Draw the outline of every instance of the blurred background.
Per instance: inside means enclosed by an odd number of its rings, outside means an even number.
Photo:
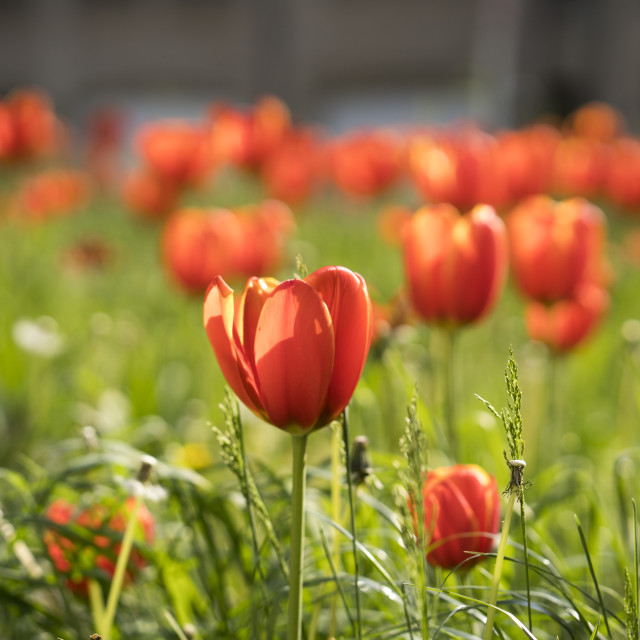
[[[77,126],[97,105],[114,104],[125,110],[131,126],[148,119],[170,116],[197,117],[213,99],[248,103],[269,92],[285,100],[296,120],[323,124],[336,133],[357,126],[423,122],[434,124],[472,117],[484,128],[515,127],[549,115],[562,117],[588,101],[602,100],[617,108],[626,118],[628,131],[640,128],[640,3],[632,0],[93,0],[0,0],[0,95],[18,86],[37,86],[49,92],[59,113]]]

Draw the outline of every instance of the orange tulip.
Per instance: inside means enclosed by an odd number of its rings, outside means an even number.
[[[237,307],[234,303],[234,291],[218,275],[208,290],[204,305],[204,325],[219,365],[229,385],[244,404],[259,417],[293,435],[305,435],[327,424],[338,417],[350,400],[363,369],[371,342],[372,326],[372,309],[365,281],[361,276],[341,267],[334,266],[321,268],[303,279],[291,279],[280,283],[272,278],[249,278]]]
[[[412,177],[419,192],[428,201],[434,203],[449,203],[463,210],[469,209],[478,204],[483,203],[498,207],[506,201],[507,196],[506,187],[500,172],[496,172],[497,163],[496,158],[497,149],[495,137],[474,129],[464,130],[452,134],[428,136],[418,135],[413,138],[409,151],[409,164]]]
[[[304,202],[309,196],[320,181],[323,167],[322,154],[319,141],[309,132],[301,130],[290,134],[287,138],[263,163],[261,177],[267,191],[271,197],[283,200],[292,205]]]
[[[222,274],[226,278],[234,278],[238,276],[239,270],[238,258],[243,246],[243,230],[240,222],[231,210],[217,209],[204,210],[192,208],[178,211],[167,220],[161,239],[162,255],[167,269],[178,284],[189,292],[204,292],[216,275]]]
[[[36,221],[65,216],[83,207],[89,199],[91,190],[89,176],[82,171],[66,169],[49,169],[33,176],[24,181],[14,199],[13,206],[10,216],[22,221]]]
[[[525,200],[512,211],[507,220],[514,277],[517,285],[524,295],[541,302],[548,303],[572,296],[576,287],[588,277],[593,277],[601,270],[605,227],[604,215],[600,209],[580,197],[558,202],[544,195]]]
[[[493,543],[493,534],[497,533],[499,527],[500,501],[495,478],[478,466],[473,464],[465,465],[459,464],[454,466],[429,470],[423,488],[424,522],[428,542],[427,560],[431,565],[452,569],[464,562],[466,568],[478,562],[481,558],[470,559],[476,553],[485,553],[491,550]]]
[[[160,219],[166,217],[177,205],[179,198],[179,191],[175,185],[147,171],[134,171],[125,178],[123,189],[123,197],[126,204],[134,215],[148,219]]]
[[[345,136],[334,143],[330,149],[328,158],[329,170],[338,188],[346,195],[356,197],[369,197],[377,195],[392,185],[400,176],[402,165],[402,146],[393,136],[372,130],[371,132],[359,132]]]
[[[288,108],[282,101],[273,96],[264,96],[248,110],[240,110],[225,104],[213,104],[211,111],[211,142],[214,155],[219,162],[231,164],[246,170],[255,170],[260,168],[268,157],[279,147],[289,134],[291,127],[291,119]]]
[[[593,283],[582,283],[571,298],[559,301],[550,306],[546,306],[538,302],[530,302],[527,306],[525,314],[527,332],[532,339],[543,342],[553,351],[560,353],[565,353],[582,343],[590,337],[601,321],[609,306],[609,296],[605,289]]]
[[[139,134],[138,143],[141,154],[150,170],[160,178],[169,182],[178,187],[182,187],[200,184],[207,177],[211,174],[213,167],[213,156],[208,135],[204,128],[186,122],[174,121],[154,123],[146,126]]]
[[[640,141],[633,138],[621,138],[610,144],[608,161],[604,181],[604,188],[606,196],[617,205],[636,212],[640,209]]]
[[[424,320],[451,326],[465,325],[479,320],[493,307],[502,292],[508,268],[508,253],[506,231],[503,223],[492,207],[485,205],[476,206],[469,214],[461,216],[454,206],[447,204],[423,206],[406,225],[404,236],[404,262],[411,300],[416,311]]]
[[[62,126],[56,117],[48,96],[37,90],[20,89],[13,92],[7,96],[4,102],[10,115],[11,126],[13,130],[11,144],[0,157],[9,160],[29,160],[49,154],[57,150],[61,143],[62,133]]]
[[[555,191],[565,196],[574,196],[593,197],[598,195],[603,186],[607,163],[607,147],[598,140],[573,136],[562,139],[558,144],[554,154],[552,183]]]
[[[569,116],[568,120],[569,130],[579,137],[606,142],[610,142],[624,130],[624,119],[620,112],[608,104],[599,102],[592,102],[582,106]]]

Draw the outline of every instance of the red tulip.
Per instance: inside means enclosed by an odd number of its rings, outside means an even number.
[[[617,205],[636,212],[640,209],[640,141],[634,138],[621,138],[610,144],[609,150],[609,161],[607,165],[604,182],[604,190],[607,197]]]
[[[135,498],[128,498],[124,503],[113,501],[94,504],[78,512],[77,506],[63,499],[56,500],[47,508],[46,517],[58,526],[72,525],[80,530],[86,537],[93,536],[93,544],[81,544],[64,536],[62,532],[52,529],[45,532],[44,539],[47,551],[57,571],[69,576],[65,583],[71,590],[82,595],[88,594],[88,584],[87,573],[97,568],[113,576],[120,545],[114,538],[114,534],[123,534],[127,525],[127,520],[134,507]],[[143,503],[137,511],[137,523],[140,531],[135,535],[138,541],[151,544],[155,537],[155,520]],[[144,567],[145,562],[139,550],[134,548],[131,553],[126,575],[130,582],[137,571]]]
[[[91,188],[89,176],[81,171],[65,169],[49,169],[33,176],[24,181],[14,199],[12,210],[10,216],[23,221],[35,221],[65,216],[83,207],[89,199]]]
[[[389,187],[399,178],[402,167],[402,148],[400,143],[392,136],[379,132],[359,132],[345,136],[334,143],[329,152],[329,170],[336,184],[344,194],[355,197],[369,197],[377,195]]]
[[[404,239],[404,262],[411,300],[416,311],[425,321],[456,326],[472,323],[483,317],[495,304],[503,289],[508,267],[508,255],[506,231],[503,223],[492,207],[485,205],[476,206],[469,214],[461,216],[455,207],[447,203],[422,207],[405,226]]]
[[[265,96],[249,109],[242,111],[225,104],[214,104],[211,111],[212,124],[210,133],[212,147],[215,158],[220,162],[229,163],[246,170],[255,170],[260,168],[268,157],[279,147],[289,134],[291,127],[291,118],[287,106],[275,96]]]
[[[169,182],[179,188],[199,184],[212,173],[213,165],[213,155],[208,134],[203,127],[196,126],[185,122],[177,121],[173,122],[160,122],[147,125],[139,134],[138,143],[141,154],[150,170],[161,179]]]
[[[595,197],[602,190],[607,164],[607,148],[601,141],[573,136],[562,139],[558,144],[554,155],[552,184],[556,192],[565,196]]]
[[[592,102],[582,106],[569,116],[568,121],[570,131],[578,137],[585,138],[602,142],[610,142],[624,130],[624,118],[616,109],[604,103],[598,102]]]
[[[446,135],[429,136],[419,135],[415,136],[410,144],[409,159],[410,171],[417,189],[426,200],[433,203],[449,203],[461,209],[469,209],[478,204],[483,203],[498,207],[506,201],[507,196],[506,187],[501,174],[496,172],[497,162],[496,158],[497,148],[495,137],[474,129],[469,129]]]
[[[426,536],[428,541],[427,561],[432,565],[450,569],[454,568],[466,561],[465,568],[477,562],[482,558],[469,559],[476,553],[485,553],[491,550],[493,543],[493,534],[497,533],[499,527],[500,499],[495,478],[478,466],[473,464],[465,465],[459,464],[454,466],[429,470],[423,489],[424,521]]]
[[[12,131],[11,144],[4,150],[4,154],[0,153],[0,158],[10,160],[29,160],[55,152],[60,145],[62,134],[62,127],[55,115],[53,108],[47,95],[37,90],[20,89],[13,92],[5,99],[4,103],[9,113]]]
[[[580,197],[558,202],[543,195],[525,200],[513,210],[507,219],[514,277],[518,288],[528,297],[544,303],[548,303],[572,296],[576,287],[588,277],[601,268],[605,227],[604,215],[600,209]]]
[[[179,197],[179,190],[175,185],[147,171],[135,171],[126,178],[123,189],[123,197],[127,205],[136,216],[149,219],[160,219],[166,217],[177,205]]]
[[[527,331],[531,339],[543,342],[553,351],[560,353],[569,351],[583,342],[590,337],[601,321],[609,306],[609,296],[605,289],[595,284],[585,283],[579,286],[572,297],[555,303],[550,306],[546,306],[538,302],[528,303],[525,314]]]
[[[301,279],[291,279],[280,283],[271,278],[249,278],[237,307],[234,303],[234,293],[218,275],[207,292],[204,307],[204,325],[220,367],[229,385],[247,407],[264,420],[294,435],[304,435],[327,424],[338,417],[351,398],[366,361],[372,335],[372,309],[365,281],[361,276],[341,267],[325,267]]]
[[[229,209],[214,209],[204,210],[192,208],[178,211],[169,217],[164,228],[161,243],[163,260],[168,270],[177,283],[190,292],[204,292],[215,276],[220,274],[226,278],[236,278],[239,272],[239,255],[243,247],[243,228],[237,216]]]

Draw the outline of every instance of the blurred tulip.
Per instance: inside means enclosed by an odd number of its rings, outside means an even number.
[[[377,195],[389,187],[400,177],[402,166],[402,147],[399,141],[393,136],[377,131],[367,132],[363,131],[344,136],[333,143],[328,153],[329,172],[339,189],[348,196],[357,197],[369,197]]]
[[[124,503],[113,500],[94,504],[80,511],[77,506],[63,499],[56,500],[48,507],[45,516],[58,527],[73,526],[86,538],[92,539],[93,543],[80,544],[75,536],[71,539],[65,536],[58,528],[46,530],[43,538],[49,556],[57,571],[67,575],[66,585],[73,591],[81,595],[88,595],[88,575],[99,568],[112,578],[120,546],[113,534],[123,534],[126,528],[128,517],[134,509],[135,498],[128,498]],[[137,511],[138,530],[135,540],[151,545],[155,537],[155,520],[143,503]],[[129,583],[133,580],[136,572],[145,567],[145,561],[139,550],[135,548],[131,551],[126,576]]]
[[[239,256],[243,246],[243,228],[237,217],[230,210],[217,208],[207,210],[191,208],[177,211],[167,221],[161,238],[161,249],[164,262],[172,277],[186,290],[195,293],[203,293],[218,274],[230,280],[239,276]]]
[[[10,144],[2,151],[3,144],[0,142],[0,159],[15,161],[26,161],[56,152],[61,143],[63,135],[63,129],[55,114],[49,99],[44,93],[36,90],[19,89],[6,96],[4,103],[6,110],[4,116],[0,116],[0,120],[5,120],[5,125],[0,125],[0,129],[6,127],[6,115],[8,111],[11,129]],[[5,145],[7,139],[5,134]]]
[[[503,223],[492,207],[485,205],[476,206],[469,214],[463,216],[450,204],[439,204],[422,207],[407,224],[404,236],[404,265],[411,301],[417,313],[426,321],[454,327],[478,321],[494,306],[502,292],[508,269],[508,252],[506,231]]]
[[[229,385],[244,404],[259,417],[290,434],[303,436],[327,424],[338,417],[350,400],[363,369],[370,345],[372,329],[372,309],[365,281],[361,276],[341,267],[325,267],[301,279],[291,279],[280,283],[272,278],[249,278],[238,304],[234,305],[234,293],[220,276],[215,279],[207,293],[204,305],[204,325],[219,365]]]
[[[571,298],[561,300],[549,306],[536,302],[528,303],[525,313],[527,331],[531,339],[543,342],[553,351],[559,353],[564,353],[574,348],[589,338],[600,323],[609,306],[609,296],[605,289],[595,284],[589,283],[584,283],[577,287]]]
[[[557,202],[546,196],[535,196],[524,201],[514,208],[507,218],[513,272],[516,284],[524,295],[539,302],[548,303],[571,297],[576,287],[586,279],[599,278],[602,267],[605,230],[605,219],[601,210],[580,197]]]
[[[496,172],[496,139],[476,129],[464,129],[451,134],[428,136],[416,135],[410,144],[409,157],[410,171],[417,189],[426,201],[433,203],[449,203],[464,211],[482,203],[498,207],[505,203],[507,196],[505,184],[500,174]]]
[[[285,245],[297,226],[291,209],[284,203],[275,199],[268,199],[254,205],[234,210],[243,229],[243,242],[237,258],[237,266],[238,274],[247,278],[253,275],[263,275],[277,270],[283,261]]]
[[[632,138],[621,138],[610,144],[609,153],[604,180],[604,193],[615,204],[632,211],[640,211],[640,141]]]
[[[525,197],[533,195],[547,193],[551,185],[553,162],[555,151],[560,139],[560,133],[555,129],[546,125],[536,125],[516,131],[504,132],[496,136],[497,145],[495,151],[493,169],[504,184],[507,203],[515,203]]]
[[[495,479],[480,467],[472,464],[466,465],[459,464],[452,466],[429,470],[423,488],[424,520],[425,532],[428,542],[427,561],[432,565],[452,569],[464,562],[463,568],[467,568],[480,561],[481,557],[472,559],[473,554],[489,552],[493,545],[493,535],[498,532],[500,519],[500,498]]]
[[[209,137],[203,127],[180,121],[169,121],[149,124],[139,132],[138,142],[140,153],[150,171],[178,188],[200,184],[205,179],[210,176],[213,170],[213,157]]]
[[[82,171],[63,169],[51,169],[35,175],[24,182],[15,197],[10,212],[10,217],[20,221],[36,221],[65,216],[79,209],[87,203],[91,190],[89,176]]]
[[[400,205],[388,205],[381,210],[378,214],[376,224],[378,234],[382,239],[386,243],[393,246],[401,246],[403,238],[404,231],[413,214],[412,210],[408,207]]]
[[[243,111],[225,104],[215,104],[212,108],[211,142],[214,156],[218,162],[231,164],[246,170],[259,170],[264,163],[286,138],[291,128],[291,120],[289,112],[285,104],[275,96],[265,96],[249,109]]]
[[[603,142],[610,142],[624,130],[624,120],[620,112],[608,104],[600,102],[592,102],[582,106],[569,116],[568,121],[570,131],[575,135],[582,138]]]
[[[563,138],[558,144],[553,161],[552,189],[563,196],[571,196],[594,197],[599,194],[603,186],[607,160],[607,148],[601,141],[586,138],[574,137]]]
[[[289,136],[263,163],[261,177],[270,196],[284,201],[291,205],[295,205],[305,201],[311,194],[322,178],[323,168],[322,152],[319,141],[311,134],[305,131],[297,131]]]
[[[149,172],[143,171],[134,171],[125,179],[123,189],[123,198],[128,208],[137,216],[153,220],[166,217],[178,205],[179,192],[173,184],[160,178]]]

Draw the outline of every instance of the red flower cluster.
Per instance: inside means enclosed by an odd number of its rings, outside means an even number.
[[[194,208],[179,210],[168,219],[162,235],[162,254],[167,269],[178,283],[187,290],[198,293],[204,291],[214,278],[219,275],[227,279],[245,279],[253,274],[263,274],[277,269],[281,263],[286,242],[295,229],[294,216],[286,204],[276,200],[266,200],[254,206],[234,210],[218,208],[208,209],[198,209]]]
[[[22,89],[15,91],[7,96],[0,104],[0,162],[23,162],[51,154],[58,150],[63,138],[63,129],[47,96],[39,91]]]
[[[481,560],[481,556],[474,558],[473,554],[489,553],[493,545],[493,537],[499,529],[500,507],[500,498],[495,479],[480,467],[472,464],[466,465],[459,464],[454,466],[429,470],[423,488],[424,522],[426,537],[428,541],[427,560],[430,564],[448,569],[459,567],[468,568]],[[414,506],[410,504],[411,510],[415,512]]]
[[[129,498],[123,503],[115,500],[96,503],[80,511],[75,505],[63,499],[54,500],[44,514],[53,523],[62,527],[70,527],[70,531],[88,541],[84,544],[67,536],[58,529],[50,529],[45,532],[43,539],[52,562],[58,572],[67,575],[66,584],[71,590],[81,595],[88,594],[88,572],[98,569],[113,577],[120,544],[116,539],[123,534],[135,503],[135,498]],[[138,508],[136,540],[150,545],[155,537],[155,521],[145,506]],[[130,555],[126,578],[131,582],[137,573],[146,563],[139,550],[134,547]]]
[[[234,293],[220,276],[216,278],[207,292],[204,307],[204,324],[219,365],[229,385],[244,404],[258,416],[277,427],[295,435],[306,434],[327,424],[338,417],[350,400],[365,364],[372,336],[372,309],[366,285],[362,277],[342,267],[325,267],[303,278],[279,282],[271,278],[250,278],[237,305],[234,300]]]
[[[538,196],[524,201],[511,212],[507,219],[515,284],[529,300],[526,313],[528,330],[532,338],[543,341],[556,352],[568,351],[588,337],[604,314],[608,306],[608,296],[604,288],[604,256],[605,220],[602,211],[585,200],[578,198],[557,202],[545,196]]]

